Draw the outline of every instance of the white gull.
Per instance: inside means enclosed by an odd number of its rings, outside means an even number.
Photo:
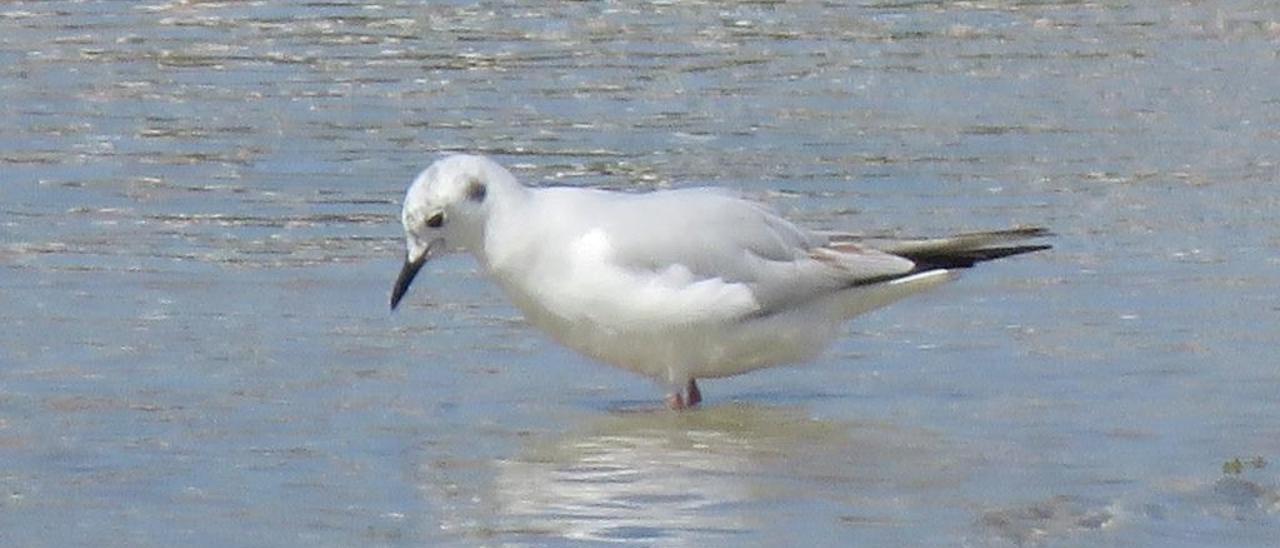
[[[937,239],[889,240],[804,230],[759,204],[711,187],[632,193],[576,188],[528,188],[494,161],[481,156],[451,155],[432,164],[414,180],[405,197],[402,218],[408,250],[390,298],[394,310],[425,262],[442,253],[470,251],[530,323],[569,348],[603,362],[647,375],[668,387],[667,405],[677,409],[695,405],[702,399],[695,379],[731,376],[761,368],[811,359],[838,338],[845,320],[954,279],[954,271],[983,261],[1045,249],[1050,246],[1018,244],[1020,240],[1047,235],[1045,229],[1033,227],[963,234]]]

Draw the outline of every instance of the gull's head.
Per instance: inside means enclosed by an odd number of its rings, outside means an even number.
[[[474,249],[482,244],[485,223],[494,202],[520,188],[514,177],[504,168],[486,157],[469,155],[451,155],[436,162],[419,174],[408,189],[403,203],[402,221],[406,239],[406,254],[403,267],[394,285],[391,296],[391,309],[395,309],[421,267],[432,257],[439,254]]]

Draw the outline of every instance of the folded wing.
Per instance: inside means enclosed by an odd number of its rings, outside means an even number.
[[[590,204],[573,204],[574,211],[593,211],[576,230],[580,236],[571,254],[580,295],[597,295],[596,301],[577,308],[592,311],[593,321],[606,322],[628,321],[667,326],[758,317],[784,310],[852,288],[889,283],[932,270],[965,268],[982,261],[1043,249],[1048,246],[1011,245],[1020,240],[1048,234],[1042,229],[1030,228],[956,235],[950,238],[901,240],[812,232],[802,229],[763,206],[716,189],[687,189],[644,194],[576,193],[574,199],[590,199]]]
[[[912,272],[915,262],[870,247],[853,244],[832,246],[827,238],[800,228],[761,205],[714,189],[689,189],[630,196],[611,210],[601,225],[613,246],[612,263],[633,275],[650,276],[654,280],[690,279],[688,285],[669,285],[672,301],[714,312],[717,319],[749,317],[788,307],[856,285],[890,279]],[[716,291],[750,296],[750,302],[717,300],[724,296]]]

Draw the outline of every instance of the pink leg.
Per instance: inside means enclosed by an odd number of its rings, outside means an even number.
[[[683,391],[678,391],[668,394],[666,398],[666,403],[669,408],[675,410],[680,410],[690,408],[696,406],[702,401],[702,397],[694,379],[690,379],[686,385]]]
[[[674,392],[667,395],[666,402],[667,407],[673,410],[681,410],[687,407],[683,396],[684,395],[678,392]]]
[[[699,389],[696,383],[696,380],[691,378],[688,382],[686,389],[688,405],[691,407],[696,406],[703,400]]]

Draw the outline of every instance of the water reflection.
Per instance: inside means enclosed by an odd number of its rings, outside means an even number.
[[[607,540],[688,541],[749,533],[768,526],[770,515],[794,500],[826,501],[831,508],[812,504],[813,518],[841,524],[899,526],[905,523],[884,489],[910,499],[938,486],[954,484],[965,467],[955,467],[954,449],[931,433],[903,431],[892,425],[849,423],[811,418],[797,408],[731,404],[678,414],[661,411],[622,411],[596,419],[561,437],[529,441],[516,457],[429,472],[427,492],[442,496],[454,506],[443,527],[466,536],[531,536],[603,541]],[[467,495],[466,481],[492,482]],[[485,514],[499,521],[486,523]]]

